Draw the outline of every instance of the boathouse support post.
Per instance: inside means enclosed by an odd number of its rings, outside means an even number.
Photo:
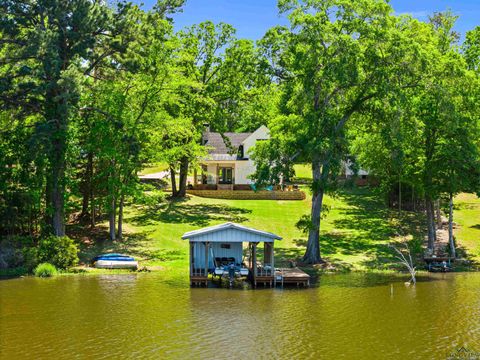
[[[207,242],[205,242],[205,276],[208,277],[208,247],[209,243]]]
[[[192,280],[192,278],[194,274],[194,244],[191,240],[189,243],[189,259],[190,281],[191,285],[193,285]]]
[[[254,288],[256,288],[257,269],[257,265],[256,252],[257,243],[252,243],[252,262],[253,276],[253,280]]]
[[[274,242],[273,242],[271,243],[270,244],[270,255],[271,273],[273,277],[275,272],[274,261]]]
[[[277,285],[276,284],[277,279],[276,278],[276,274],[274,260],[274,242],[272,242],[272,270],[273,282],[273,286],[276,288]]]

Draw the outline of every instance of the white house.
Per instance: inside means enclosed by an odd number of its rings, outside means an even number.
[[[208,149],[208,156],[200,161],[201,169],[201,174],[194,174],[194,187],[197,189],[211,189],[248,190],[253,182],[248,178],[255,170],[255,166],[254,162],[250,157],[250,151],[258,141],[269,139],[269,131],[266,126],[262,126],[252,133],[219,133],[206,131],[203,136],[202,142]]]
[[[208,155],[204,158],[200,160],[201,170],[200,175],[195,169],[194,176],[194,182],[193,186],[195,190],[250,190],[253,181],[248,177],[255,172],[255,163],[250,157],[250,151],[258,141],[266,140],[270,138],[269,130],[266,126],[262,126],[252,133],[222,133],[211,132],[207,129],[204,133],[202,139],[202,144],[208,148]],[[342,164],[342,177],[349,178],[354,175],[351,162],[347,161]],[[367,184],[368,172],[362,169],[358,172],[359,177],[357,180],[358,185],[363,185]]]

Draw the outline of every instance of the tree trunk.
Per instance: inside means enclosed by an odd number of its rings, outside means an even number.
[[[434,251],[434,245],[436,238],[435,222],[434,217],[434,209],[433,202],[431,198],[427,196],[425,202],[426,207],[427,227],[427,231],[428,241],[427,246],[430,251]]]
[[[91,214],[90,221],[90,225],[92,228],[95,227],[96,221],[96,212],[95,199],[93,189],[93,187],[92,186],[90,197]]]
[[[112,193],[111,198],[110,208],[109,217],[109,226],[110,240],[114,241],[116,238],[116,228],[115,224],[116,216],[116,202],[115,197]]]
[[[82,202],[82,211],[80,215],[80,219],[89,219],[90,201],[92,192],[91,187],[93,168],[93,155],[90,151],[87,156],[87,162],[82,187],[82,193],[83,197]]]
[[[172,189],[172,197],[177,197],[177,193],[176,178],[176,173],[174,167],[170,166],[171,185]]]
[[[47,232],[52,232],[56,236],[65,236],[65,176],[67,145],[67,139],[69,112],[69,101],[65,95],[69,94],[70,90],[68,82],[62,81],[62,70],[69,68],[70,54],[68,53],[67,38],[63,36],[58,36],[56,41],[51,43],[52,47],[52,56],[47,56],[43,62],[43,69],[45,72],[45,87],[43,112],[46,122],[46,129],[48,129],[47,145],[49,162],[48,167],[46,200],[47,218],[51,227]],[[55,25],[52,25],[57,19],[51,17],[47,20],[54,30]]]
[[[456,252],[453,234],[453,194],[450,194],[449,203],[449,216],[448,221],[449,241],[450,251],[451,257],[456,258]]]
[[[399,202],[398,206],[399,210],[399,214],[401,214],[402,208],[402,189],[401,182],[399,179]]]
[[[415,188],[416,187],[412,186],[412,196],[413,210],[415,213],[416,209],[416,205],[415,192]]]
[[[124,198],[124,194],[122,193],[119,204],[118,221],[118,230],[117,232],[119,241],[120,240],[122,240],[123,236],[123,216]]]
[[[179,181],[179,189],[177,195],[177,197],[182,198],[186,196],[187,180],[188,175],[189,161],[186,157],[181,160],[180,168]]]
[[[66,145],[65,132],[66,124],[61,124],[60,121],[57,121],[55,130],[53,135],[52,146],[50,158],[50,169],[49,180],[50,184],[47,187],[49,191],[47,195],[48,212],[50,212],[50,217],[53,234],[60,237],[65,235],[65,214],[64,205],[65,183],[65,161]]]
[[[437,228],[442,228],[443,223],[442,222],[441,212],[440,207],[440,201],[438,198],[435,202],[435,208],[436,222]]]
[[[320,233],[321,213],[323,204],[324,190],[324,184],[328,171],[328,166],[324,164],[322,168],[320,160],[314,160],[312,164],[313,182],[312,209],[311,207],[311,228],[309,229],[309,233],[306,251],[302,261],[309,264],[316,264],[324,262],[322,261],[320,253]]]

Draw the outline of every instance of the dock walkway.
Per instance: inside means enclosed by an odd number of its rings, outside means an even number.
[[[292,284],[306,286],[310,286],[310,276],[302,270],[298,268],[281,268],[275,271],[275,277],[276,285]]]

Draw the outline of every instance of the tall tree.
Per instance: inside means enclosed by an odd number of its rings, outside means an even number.
[[[108,36],[111,13],[108,8],[99,3],[86,0],[58,1],[14,1],[6,0],[0,4],[0,32],[2,36],[0,43],[1,62],[7,69],[1,80],[2,93],[0,103],[3,109],[23,109],[23,114],[39,114],[35,136],[43,138],[45,154],[48,161],[47,167],[45,200],[47,205],[46,218],[51,231],[58,236],[65,235],[65,215],[66,157],[69,139],[70,120],[79,98],[79,91],[84,73],[81,65],[90,58],[92,49],[98,38]]]
[[[178,190],[175,195],[179,197],[185,197],[187,178],[190,162],[195,159],[195,142],[200,145],[201,135],[207,123],[212,130],[222,132],[239,130],[247,121],[258,124],[258,115],[247,109],[265,93],[258,91],[259,83],[266,88],[269,83],[260,70],[259,56],[251,40],[236,40],[235,35],[235,29],[230,25],[223,23],[216,24],[207,21],[178,32],[180,43],[177,68],[179,76],[175,84],[177,105],[170,104],[171,115],[180,119],[179,123],[187,126],[185,133],[192,136],[177,136],[176,140],[184,142],[185,155],[176,165],[170,164],[173,171],[179,170],[179,179]],[[248,119],[243,123],[242,114],[249,113]],[[176,180],[172,171],[172,181]],[[176,142],[178,147],[183,144]],[[182,152],[177,150],[176,155]],[[174,139],[170,136],[169,141]]]
[[[464,57],[470,69],[476,71],[477,73],[480,72],[480,26],[477,26],[476,28],[466,33],[466,38],[463,45],[463,51]]]
[[[83,144],[87,160],[82,176],[87,176],[88,181],[82,181],[82,185],[86,183],[95,184],[95,190],[100,193],[97,197],[97,203],[102,197],[109,216],[111,240],[122,237],[123,223],[123,210],[126,197],[133,194],[137,188],[137,173],[148,156],[146,149],[151,142],[150,130],[163,120],[156,114],[161,105],[171,77],[170,71],[172,67],[174,44],[171,40],[172,34],[172,26],[163,13],[152,12],[146,13],[135,6],[131,6],[125,19],[130,29],[118,35],[118,41],[124,44],[122,51],[113,53],[103,61],[97,64],[95,76],[89,83],[89,92],[84,99],[84,105],[81,109],[85,119]],[[91,190],[86,188],[82,190],[84,198],[90,198]]]
[[[318,0],[306,1],[282,0],[278,4],[281,12],[289,14],[290,29],[278,27],[270,30],[262,41],[273,71],[284,88],[282,111],[294,119],[288,133],[296,139],[295,148],[311,163],[313,176],[311,222],[304,262],[317,263],[322,261],[320,254],[320,222],[324,195],[339,171],[341,160],[346,156],[345,126],[371,101],[382,97],[391,87],[408,86],[403,79],[417,63],[414,54],[420,50],[411,38],[412,33],[405,22],[391,16],[392,10],[386,2],[379,0]]]

